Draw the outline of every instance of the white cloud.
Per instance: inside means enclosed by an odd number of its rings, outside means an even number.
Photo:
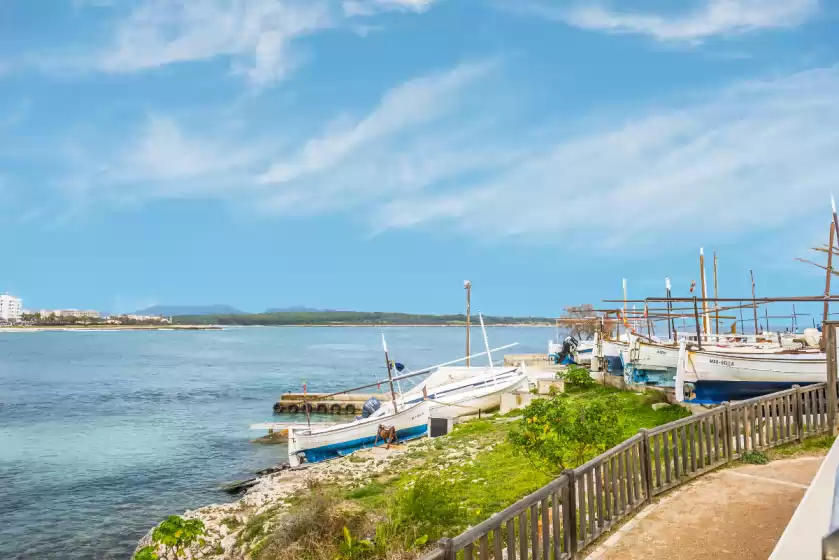
[[[516,7],[521,10],[563,21],[571,25],[585,29],[619,33],[631,33],[647,35],[661,41],[700,41],[709,37],[740,34],[761,29],[786,28],[800,25],[815,14],[819,7],[819,0],[702,0],[701,7],[689,12],[671,15],[652,13],[631,12],[608,8],[602,5],[588,3],[567,9],[538,2]]]
[[[348,0],[342,3],[343,12],[339,9],[337,0],[142,0],[123,20],[117,23],[112,44],[99,55],[95,67],[106,72],[132,72],[171,64],[209,60],[221,57],[229,59],[233,72],[244,75],[254,86],[264,86],[284,79],[299,64],[302,57],[295,43],[300,39],[325,29],[344,26],[347,17],[368,16],[395,10],[422,13],[429,7],[433,0]],[[70,60],[69,65],[77,65],[78,61]]]
[[[145,0],[117,27],[114,45],[102,55],[99,65],[102,70],[114,72],[129,72],[181,62],[209,60],[221,56],[232,57],[234,71],[244,73],[253,84],[260,86],[282,79],[295,66],[297,59],[290,47],[295,40],[332,25],[327,4],[319,0],[172,0]]]
[[[416,13],[421,13],[429,9],[434,0],[344,0],[342,4],[345,14],[349,16],[367,16],[386,11],[408,11]]]
[[[612,247],[669,245],[686,238],[723,238],[729,235],[787,227],[826,208],[827,197],[839,173],[839,106],[834,102],[839,92],[839,67],[805,72],[773,81],[745,83],[718,93],[703,103],[627,119],[619,125],[583,135],[558,139],[546,146],[534,147],[531,156],[510,166],[490,180],[480,181],[456,192],[398,198],[377,212],[377,227],[405,227],[442,222],[478,235],[528,235],[590,246]]]

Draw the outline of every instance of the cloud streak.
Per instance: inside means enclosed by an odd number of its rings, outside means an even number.
[[[764,29],[778,29],[796,27],[818,13],[819,0],[703,0],[701,6],[693,11],[672,15],[665,15],[649,12],[628,12],[609,8],[603,5],[588,3],[569,8],[538,2],[518,6],[516,9],[559,21],[587,30],[645,35],[661,41],[681,41],[698,42],[712,37],[738,35]]]

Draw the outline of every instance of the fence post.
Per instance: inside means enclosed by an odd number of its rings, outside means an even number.
[[[576,498],[577,494],[575,470],[571,469],[567,469],[562,473],[568,477],[569,483],[567,487],[567,499],[563,506],[565,522],[566,539],[567,537],[566,547],[571,559],[576,558],[577,548],[578,545],[577,540],[578,529],[577,522],[577,509]]]
[[[729,463],[732,461],[733,453],[733,438],[735,437],[740,438],[739,434],[733,434],[731,415],[731,405],[729,401],[725,401],[722,403],[724,406],[724,426],[725,424],[724,432],[725,444],[726,462]]]
[[[438,541],[438,547],[443,550],[443,560],[455,560],[455,555],[453,543],[453,539],[444,537]]]
[[[650,448],[648,430],[643,428],[638,431],[642,436],[641,456],[640,457],[642,464],[642,480],[644,485],[646,496],[645,502],[650,504],[652,497],[652,461],[650,455]]]
[[[793,412],[795,419],[797,441],[802,442],[804,438],[803,413],[803,409],[801,389],[800,385],[796,384],[791,388],[795,389],[795,395],[794,408]]]

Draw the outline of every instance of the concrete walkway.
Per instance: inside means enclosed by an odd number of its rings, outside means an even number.
[[[729,558],[746,559],[766,559],[772,551],[822,462],[824,456],[806,456],[792,459],[775,460],[766,465],[750,465],[722,470],[705,475],[668,495],[659,502],[650,505],[612,535],[587,557],[591,560],[680,559],[689,560]]]

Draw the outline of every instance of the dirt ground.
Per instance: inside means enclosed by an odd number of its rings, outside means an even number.
[[[679,559],[692,560],[726,558],[749,559],[766,559],[772,551],[822,462],[824,456],[806,456],[791,459],[775,460],[766,465],[749,465],[721,470],[707,475],[663,498],[659,503],[651,505],[610,537],[589,556],[589,560]]]

